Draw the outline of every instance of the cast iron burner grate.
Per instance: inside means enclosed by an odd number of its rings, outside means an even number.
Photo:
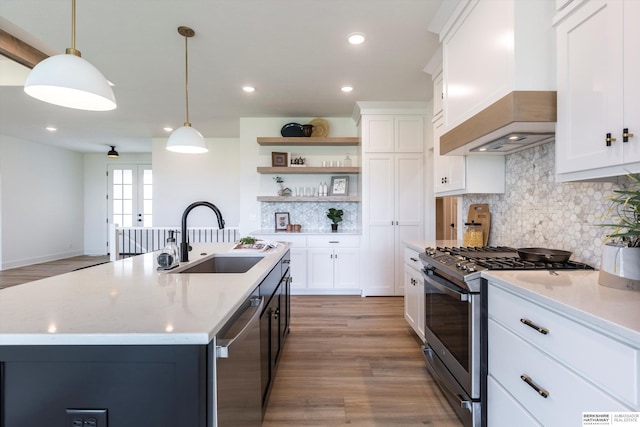
[[[587,270],[593,270],[593,267],[586,264],[574,261],[568,261],[563,263],[553,262],[536,262],[524,261],[517,257],[476,258],[471,256],[467,258],[468,261],[491,270],[578,270],[582,269]]]
[[[569,260],[563,263],[553,262],[534,262],[521,260],[517,253],[517,249],[511,247],[501,246],[487,246],[483,247],[437,247],[436,251],[441,254],[446,254],[437,258],[439,262],[446,265],[454,265],[461,260],[467,263],[476,265],[489,270],[593,270],[594,268],[587,264],[575,261]]]

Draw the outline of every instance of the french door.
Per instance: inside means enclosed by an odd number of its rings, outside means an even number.
[[[151,165],[144,164],[132,165],[116,164],[118,165],[108,165],[108,223],[124,227],[152,227],[152,172]]]

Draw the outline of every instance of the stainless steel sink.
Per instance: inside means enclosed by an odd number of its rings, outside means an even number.
[[[183,270],[176,271],[176,273],[245,273],[264,258],[262,257],[228,256],[213,256]]]

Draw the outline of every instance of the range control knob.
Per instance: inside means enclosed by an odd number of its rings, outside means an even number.
[[[472,264],[472,265],[467,266],[467,271],[470,272],[475,272],[476,270],[476,266]]]

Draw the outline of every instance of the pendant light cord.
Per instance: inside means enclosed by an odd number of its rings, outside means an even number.
[[[186,119],[185,126],[191,126],[189,119],[189,102],[188,79],[189,72],[188,65],[188,38],[186,34],[185,35],[185,88],[186,110]]]
[[[72,0],[72,6],[71,11],[72,9],[71,26],[71,47],[66,49],[66,54],[71,54],[76,56],[81,57],[81,52],[76,49],[76,0]]]

